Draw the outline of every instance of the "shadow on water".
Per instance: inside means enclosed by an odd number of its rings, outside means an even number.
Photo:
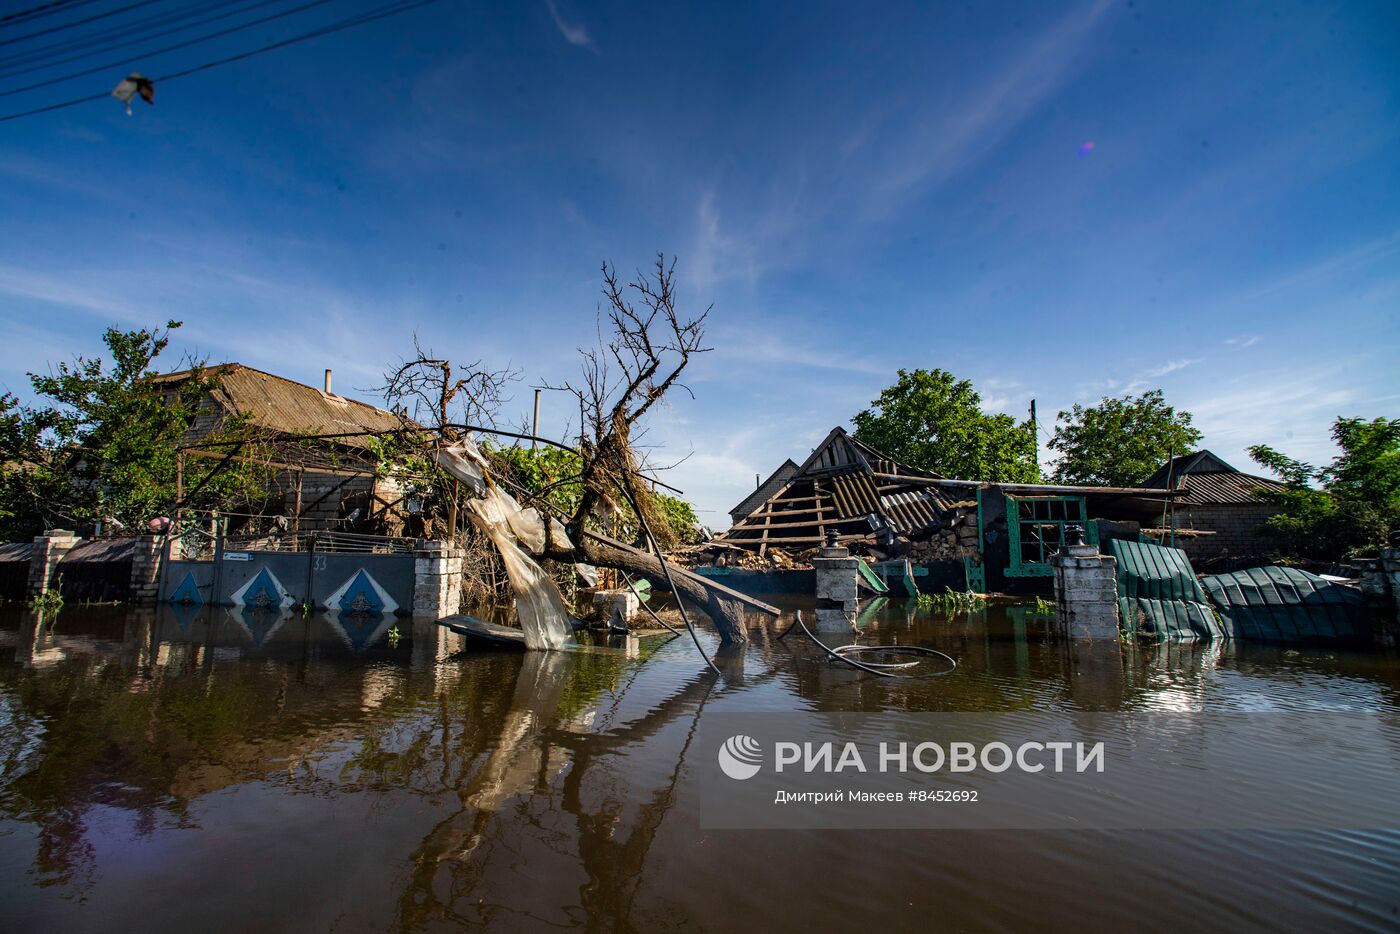
[[[1346,709],[1396,711],[1400,674],[1385,653],[1284,651],[1263,647],[1182,646],[1082,651],[1055,642],[1048,621],[1018,606],[947,618],[889,602],[860,618],[844,641],[932,645],[960,659],[947,678],[891,681],[832,665],[809,643],[774,638],[787,621],[756,626],[749,647],[717,651],[718,677],[704,669],[687,640],[648,636],[561,653],[464,652],[461,640],[431,623],[168,608],[156,612],[73,606],[51,621],[13,609],[0,618],[0,915],[4,928],[73,929],[85,927],[434,930],[579,927],[597,930],[913,927],[1057,926],[1169,928],[1182,917],[1218,918],[1224,927],[1268,926],[1284,905],[1299,924],[1386,927],[1393,923],[1400,840],[1392,833],[713,832],[699,826],[693,738],[706,713],[758,710]],[[1176,917],[1144,917],[1139,906],[1171,899]]]

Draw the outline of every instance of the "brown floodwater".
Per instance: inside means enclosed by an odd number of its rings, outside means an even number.
[[[1233,646],[1133,649],[1125,659],[1075,655],[1051,638],[1046,622],[1015,606],[948,618],[889,603],[863,622],[867,641],[903,641],[941,648],[961,661],[948,678],[879,679],[822,661],[811,645],[759,627],[747,648],[718,653],[721,676],[706,673],[690,640],[643,636],[561,653],[462,652],[458,639],[430,624],[359,622],[324,617],[246,618],[224,610],[69,607],[48,623],[21,609],[0,610],[0,931],[560,930],[963,930],[1396,929],[1400,921],[1400,831],[709,831],[701,825],[693,737],[704,716],[745,711],[1400,710],[1400,668],[1389,652]]]

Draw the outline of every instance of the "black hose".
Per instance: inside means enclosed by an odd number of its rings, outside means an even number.
[[[703,648],[693,624],[689,617],[683,600],[675,583],[663,553],[648,524],[639,505],[626,484],[613,477],[616,486],[627,499],[650,546],[655,553],[668,585],[676,601],[684,623],[697,649],[708,666],[717,674],[721,674],[720,670]]]
[[[778,637],[780,641],[795,627],[799,627],[808,638],[832,658],[869,673],[884,677],[897,678],[938,677],[952,673],[957,668],[957,660],[945,653],[938,650],[921,646],[905,645],[862,646],[854,644],[840,646],[833,648],[820,641],[807,627],[802,619],[802,614],[798,610],[793,624]],[[903,675],[882,669],[911,667],[921,662],[917,660],[897,663],[863,663],[847,657],[847,654],[874,653],[903,654],[944,658],[951,665],[947,669],[916,675]]]

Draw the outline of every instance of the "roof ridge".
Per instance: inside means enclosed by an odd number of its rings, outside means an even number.
[[[238,362],[224,362],[205,365],[199,368],[206,370],[224,368],[247,371],[324,395],[333,396],[337,399],[378,412],[394,414],[388,410],[354,398],[335,393],[327,393],[322,389],[287,377]],[[168,380],[193,373],[194,368],[158,375],[157,379]]]
[[[230,365],[306,389],[343,400],[350,403],[388,414],[394,414],[387,410],[351,397],[332,392],[328,393],[312,385],[300,382],[287,377],[242,364],[230,364]]]

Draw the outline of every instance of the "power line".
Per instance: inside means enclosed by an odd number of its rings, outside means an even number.
[[[138,38],[123,42],[112,43],[96,50],[83,52],[67,57],[37,64],[31,64],[0,74],[0,79],[4,79],[44,70],[63,64],[83,59],[191,29],[257,9],[280,1],[278,0],[259,0],[251,5],[217,14],[195,22],[173,26],[167,29],[154,32],[146,32]],[[117,37],[115,36],[100,37],[99,42]],[[190,15],[198,14],[201,10],[195,9]]]
[[[441,0],[415,0],[411,2],[394,5],[336,22],[322,28],[241,53],[152,79],[156,83],[166,82],[224,65],[240,61],[311,39],[317,38],[439,2]],[[37,115],[108,98],[111,92],[104,92],[15,113],[0,116],[1,123],[29,116]]]
[[[46,45],[24,50],[18,50],[0,60],[0,67],[7,68],[39,61],[52,54],[61,54],[80,49],[98,46],[116,39],[143,32],[206,13],[213,9],[231,6],[244,0],[217,0],[217,2],[198,3],[181,12],[164,11],[148,17],[124,21],[125,25],[86,33]]]
[[[0,41],[0,46],[10,45],[15,43],[69,29],[92,22],[107,18],[124,12],[153,4],[161,0],[138,0],[140,1],[102,13],[93,15],[86,18],[57,25],[32,33]]]
[[[58,12],[62,12],[69,7],[87,5],[95,0],[55,0],[31,8],[0,16],[0,29],[47,16]]]
[[[6,97],[53,85],[147,59],[154,56],[176,51],[289,16],[328,3],[333,0],[313,0],[297,7],[167,46],[57,77],[16,88],[0,91],[0,97]]]

